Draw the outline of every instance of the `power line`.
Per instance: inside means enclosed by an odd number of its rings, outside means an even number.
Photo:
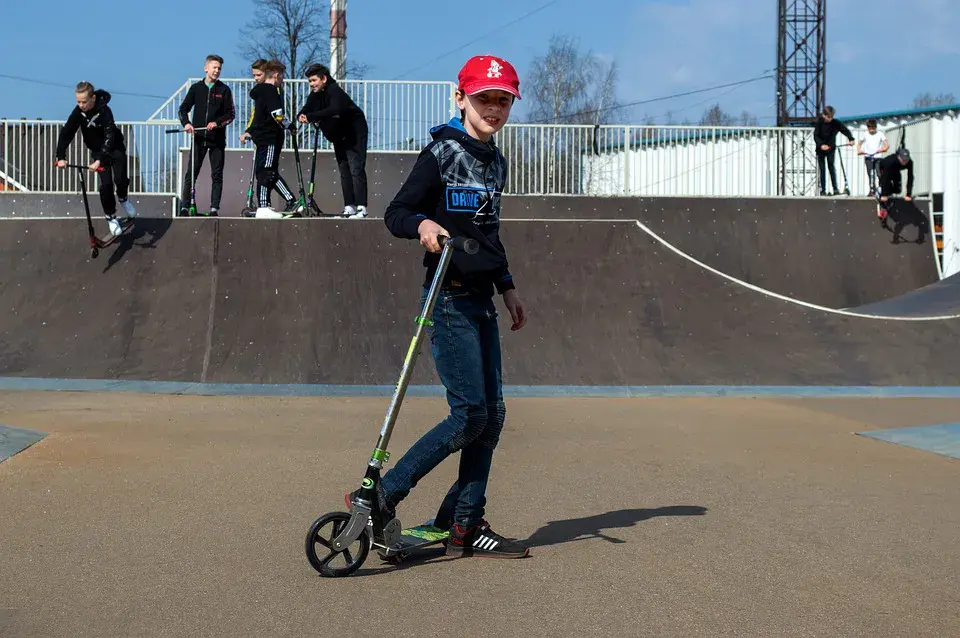
[[[60,88],[72,89],[76,86],[49,82],[18,76],[0,73],[0,78],[55,87]],[[121,95],[144,98],[166,100],[169,96],[164,96],[118,91],[109,91],[113,95]]]
[[[555,118],[546,118],[539,120],[534,120],[527,123],[534,124],[544,124],[551,123],[555,119],[565,119],[574,116],[599,113],[633,107],[641,105],[664,101],[730,87],[736,87],[766,79],[772,79],[776,76],[770,74],[770,71],[766,71],[764,75],[745,80],[699,89],[678,93],[656,98],[642,100],[595,109],[586,110],[562,115]]]
[[[398,80],[409,74],[422,69],[436,62],[473,44],[498,33],[502,30],[527,18],[561,1],[562,0],[552,0],[539,7],[511,21],[501,25],[495,29],[478,37],[427,62],[405,72],[391,79]]]

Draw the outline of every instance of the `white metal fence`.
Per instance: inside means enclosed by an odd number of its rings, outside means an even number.
[[[370,151],[387,151],[418,150],[429,141],[428,129],[451,118],[455,111],[454,95],[455,85],[449,82],[377,81],[345,80],[340,85],[363,111],[368,121],[369,133],[368,147]],[[242,149],[239,139],[251,116],[253,104],[248,95],[255,84],[252,78],[234,79],[221,79],[230,88],[236,108],[236,120],[227,128],[227,144],[229,149]],[[290,79],[283,82],[283,90],[287,115],[292,119],[305,103],[310,90],[306,79]],[[179,120],[178,111],[189,87],[201,78],[193,78],[184,83],[148,120]],[[313,145],[310,130],[303,129],[298,139],[299,145]],[[331,145],[321,135],[320,149],[331,150]]]
[[[55,168],[58,138],[64,122],[35,120],[1,120],[0,126],[0,187],[7,192],[12,190],[45,193],[77,192],[80,188],[78,173],[75,169],[66,170]],[[127,152],[127,167],[131,193],[174,193],[177,189],[177,150],[184,137],[166,134],[166,129],[180,127],[178,122],[158,120],[149,122],[118,122]],[[87,165],[92,161],[78,131],[74,140],[68,148],[66,158],[69,163]],[[96,190],[100,184],[96,174],[86,174],[88,191]]]
[[[784,170],[792,170],[789,155],[798,147],[812,149],[811,129],[747,127],[606,126],[536,125],[512,124],[499,134],[497,142],[510,163],[508,194],[620,196],[729,196],[737,197],[816,196],[815,181],[808,181],[800,192],[782,190]],[[38,192],[77,192],[79,185],[76,172],[54,169],[56,144],[62,122],[31,120],[0,120],[0,188]],[[150,122],[120,122],[127,149],[131,193],[177,194],[178,149],[189,147],[187,134],[166,134],[167,129],[180,129],[174,99],[162,108]],[[446,120],[450,113],[441,113],[435,99],[432,116],[412,102],[409,118],[402,109],[392,111],[396,116],[382,124],[380,141],[408,136],[404,144],[371,144],[369,150],[418,152],[429,139],[429,128]],[[916,164],[918,193],[927,192],[932,159],[929,135],[922,127],[909,140]],[[852,195],[865,195],[868,191],[862,158],[857,157],[854,147],[840,147]],[[67,152],[71,163],[88,163],[89,156],[78,134]],[[299,142],[304,149],[312,145],[309,129],[303,129]],[[227,137],[231,148],[240,148],[238,132]],[[390,97],[383,94],[377,98],[385,110]],[[842,190],[844,177],[838,159],[837,170]],[[896,134],[890,131],[891,150],[896,147]],[[96,189],[95,175],[87,188]],[[390,129],[390,122],[404,125]],[[321,137],[324,150],[330,148]]]

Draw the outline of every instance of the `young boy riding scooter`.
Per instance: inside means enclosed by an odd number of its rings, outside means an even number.
[[[378,484],[379,510],[372,513],[383,521],[395,519],[395,508],[426,475],[450,454],[460,451],[458,479],[448,493],[440,512],[451,511],[450,520],[437,519],[435,525],[449,528],[446,555],[508,558],[528,556],[528,548],[495,532],[484,518],[488,477],[505,418],[505,406],[502,394],[500,337],[493,291],[500,293],[512,320],[511,330],[519,330],[526,324],[526,313],[509,270],[506,252],[499,236],[501,196],[507,177],[507,162],[491,138],[506,125],[514,101],[520,97],[518,75],[509,62],[491,55],[471,58],[460,71],[456,100],[462,116],[431,130],[433,139],[420,154],[409,176],[385,212],[385,224],[395,237],[418,240],[425,250],[425,277],[421,305],[438,264],[441,250],[438,236],[473,238],[481,245],[477,254],[457,253],[453,255],[434,308],[429,335],[437,372],[447,391],[450,414],[415,443]]]
[[[127,198],[129,183],[126,151],[123,134],[118,127],[108,104],[111,98],[107,91],[97,90],[88,82],[80,82],[76,88],[76,106],[69,116],[59,135],[56,151],[57,168],[67,168],[66,153],[79,128],[86,147],[90,150],[94,161],[89,166],[90,171],[97,171],[101,166],[99,194],[104,214],[107,219],[110,232],[115,236],[122,235],[124,228],[117,216],[117,198],[128,219],[137,215],[134,206]]]

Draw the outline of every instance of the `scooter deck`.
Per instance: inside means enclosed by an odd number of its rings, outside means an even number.
[[[121,226],[122,230],[120,235],[114,235],[109,231],[102,236],[97,238],[100,247],[105,248],[110,246],[118,240],[135,224],[132,218],[126,218],[121,221]]]
[[[413,550],[441,543],[449,537],[449,530],[436,527],[428,523],[403,530],[399,541],[390,547],[377,546],[382,559],[395,559],[404,557],[410,554]]]

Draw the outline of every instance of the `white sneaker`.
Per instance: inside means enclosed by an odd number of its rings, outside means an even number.
[[[361,219],[367,217],[367,211],[365,206],[357,206],[355,213],[349,216],[350,219]]]
[[[128,200],[120,200],[120,204],[127,216],[131,218],[136,216],[137,214],[136,210],[132,203]]]
[[[258,219],[282,219],[284,215],[270,207],[259,207],[254,216]]]
[[[350,218],[357,213],[357,209],[352,206],[345,206],[342,215],[345,218]]]
[[[108,225],[110,233],[114,236],[118,236],[122,234],[123,228],[120,222],[116,217],[111,217],[113,218],[108,218]]]

